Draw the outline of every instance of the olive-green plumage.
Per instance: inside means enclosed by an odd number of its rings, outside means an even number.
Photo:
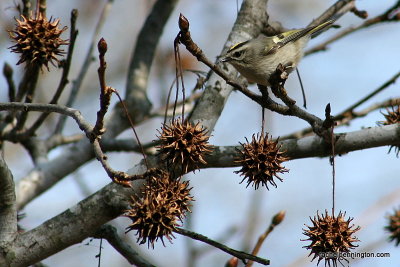
[[[305,47],[312,36],[327,28],[333,24],[333,19],[316,26],[300,29],[288,31],[271,37],[261,36],[251,40],[236,44],[229,49],[222,59],[223,62],[228,62],[234,66],[238,72],[242,74],[249,81],[269,87],[269,79],[271,75],[276,69],[279,64],[281,64],[288,69],[289,72],[295,68],[303,56]]]

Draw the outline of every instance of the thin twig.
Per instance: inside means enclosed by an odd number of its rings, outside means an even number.
[[[103,151],[108,152],[106,151],[121,152],[136,152],[140,153],[142,152],[139,146],[138,145],[136,140],[130,138],[128,139],[121,139],[107,138],[103,138],[99,141]],[[145,151],[150,148],[154,148],[155,145],[154,142],[148,142],[150,143],[142,144],[142,146]],[[149,153],[149,152],[146,154],[155,154],[153,153]]]
[[[307,105],[305,92],[301,77],[301,75],[300,75],[298,67],[296,67],[296,72],[300,85],[302,93],[303,101],[303,106],[306,110],[307,109]]]
[[[98,267],[102,266],[101,265],[101,255],[102,251],[103,247],[102,249],[102,244],[103,238],[100,238],[99,252],[96,256],[98,259]]]
[[[102,165],[102,166],[112,181],[116,183],[126,187],[130,187],[131,183],[130,182],[135,180],[144,179],[146,178],[147,173],[142,174],[138,175],[129,175],[128,173],[114,170],[109,164],[107,160],[108,159],[107,157],[102,150],[99,141],[99,139],[94,139],[93,143],[93,147],[95,155],[97,160],[99,160]],[[148,169],[147,172],[151,172],[155,170],[154,169]]]
[[[55,148],[60,146],[78,142],[78,141],[82,140],[85,136],[82,134],[76,134],[74,135],[69,136],[57,135],[53,135],[48,139],[45,141],[48,152],[49,151]]]
[[[191,256],[189,260],[194,262],[203,255],[213,250],[214,248],[215,247],[205,245],[200,247],[195,247],[192,249],[190,254]],[[221,233],[219,237],[217,238],[216,239],[218,243],[222,243],[222,244],[227,242],[239,231],[238,227],[234,226],[230,226]],[[192,239],[188,238],[188,240],[194,241]]]
[[[138,135],[136,130],[134,126],[134,123],[130,116],[127,108],[124,102],[119,94],[115,89],[114,92],[117,96],[118,97],[128,119],[132,130],[133,130],[135,137],[141,152],[143,157],[144,162],[147,168],[148,169],[149,169],[149,165],[147,161],[146,152],[145,154],[144,148],[141,143]]]
[[[275,227],[281,223],[284,219],[285,215],[285,211],[281,211],[274,215],[274,216],[270,224],[266,230],[262,235],[260,235],[254,248],[251,254],[255,256],[256,255],[257,255],[261,247],[265,240],[268,236],[274,229]],[[253,261],[249,261],[246,265],[246,267],[250,267],[252,266],[254,262]]]
[[[400,70],[399,72],[394,75],[394,76],[379,87],[349,107],[334,117],[334,120],[341,120],[346,117],[351,117],[354,110],[356,108],[364,103],[376,95],[384,90],[388,87],[396,82],[396,81],[400,76]]]
[[[164,108],[164,120],[163,125],[165,125],[167,120],[168,108],[170,105],[169,103],[172,91],[174,85],[177,81],[177,79],[175,78],[170,87],[168,91],[167,99],[166,100],[166,104]],[[175,101],[172,107],[173,107],[173,111],[172,116],[173,118],[175,115],[175,113],[177,101]]]
[[[15,92],[16,92],[15,88],[15,84],[12,77],[13,73],[13,70],[11,66],[6,62],[5,61],[3,68],[3,74],[6,79],[8,86],[8,90],[9,100],[10,102],[14,102],[15,100]]]
[[[335,122],[333,117],[331,114],[331,108],[330,104],[328,104],[325,109],[325,119],[323,123],[324,128],[329,129],[330,139],[331,152],[330,159],[330,163],[332,167],[332,216],[335,216],[335,192],[336,188],[335,187],[336,180],[335,163],[335,158],[336,154],[335,149],[336,141],[334,133]]]
[[[174,119],[175,118],[176,106],[178,101],[179,91],[179,78],[182,78],[182,73],[178,71],[181,69],[179,68],[180,64],[179,42],[179,34],[178,34],[174,41],[174,50],[175,68],[175,75],[176,87],[174,105],[172,118]],[[168,102],[167,105],[169,104]]]
[[[149,16],[154,19],[145,21],[142,29],[146,29],[143,34],[138,36],[137,42],[138,52],[133,54],[131,62],[136,68],[129,71],[133,73],[133,78],[140,81],[134,89],[127,85],[127,92],[135,92],[128,98],[135,103],[134,110],[130,109],[131,113],[134,113],[135,123],[139,123],[147,119],[150,111],[150,104],[146,96],[148,71],[150,68],[158,41],[163,30],[170,15],[178,1],[176,0],[157,0]],[[21,179],[17,183],[17,206],[20,209],[54,185],[67,175],[72,173],[81,166],[94,158],[94,154],[90,144],[85,140],[62,149],[58,155],[39,167],[33,168]],[[122,116],[118,105],[107,121],[106,125],[107,131],[104,137],[111,138],[116,136],[126,129],[128,125]],[[142,69],[145,69],[143,76]],[[66,162],[66,158],[71,159]]]
[[[272,100],[272,99],[265,95],[261,96],[253,93],[244,86],[237,82],[232,80],[218,65],[212,63],[204,54],[197,44],[194,43],[190,35],[189,28],[189,21],[180,13],[179,21],[180,33],[178,34],[180,42],[182,43],[191,54],[197,58],[197,60],[205,64],[226,81],[226,83],[234,87],[251,99],[256,102],[261,106],[276,112],[283,115],[289,115],[298,117],[305,120],[310,123],[317,133],[320,131],[318,125],[322,123],[322,120],[315,116],[303,110],[294,104],[292,100],[285,94],[286,97],[281,96],[283,101],[288,100],[286,104],[291,105],[288,107],[282,106]]]
[[[366,115],[370,112],[381,107],[385,107],[388,105],[390,106],[391,103],[396,103],[396,100],[387,100],[379,104],[375,104],[368,108],[363,111],[355,112],[354,110],[361,105],[396,82],[396,81],[400,76],[400,71],[391,78],[379,87],[347,108],[343,111],[334,116],[334,120],[336,121],[339,126],[345,123],[349,123],[352,119],[362,117]],[[312,128],[306,128],[304,129],[286,136],[281,136],[279,140],[283,140],[303,137],[308,135],[312,132]]]
[[[43,14],[44,16],[46,15],[47,5],[46,0],[39,0],[37,4],[38,5],[37,9],[38,8],[39,13]]]
[[[96,123],[93,129],[93,138],[97,138],[102,135],[105,131],[104,126],[104,118],[110,104],[112,94],[114,90],[106,85],[105,73],[107,65],[105,59],[105,55],[107,51],[107,44],[105,40],[101,38],[98,43],[99,58],[100,64],[99,62],[98,74],[100,86],[100,108],[98,112],[97,111],[97,116]]]
[[[190,35],[189,28],[189,21],[180,13],[179,21],[180,31],[179,36],[180,36],[179,40],[186,48],[191,54],[197,58],[197,60],[205,64],[217,74],[226,81],[226,83],[234,87],[241,92],[254,101],[258,103],[262,103],[261,97],[255,94],[239,83],[233,80],[227,75],[225,73],[219,66],[213,63],[208,59],[200,48],[193,41]]]
[[[174,104],[170,104],[167,106],[163,106],[153,111],[149,116],[150,118],[159,117],[163,117],[164,119],[164,125],[166,122],[168,117],[172,117],[172,112],[169,108],[173,108]],[[191,94],[190,96],[185,99],[185,104],[186,104],[185,108],[187,109],[188,104],[189,104],[201,98],[202,94],[202,92],[200,93]],[[182,105],[183,105],[183,101],[181,100],[177,102],[177,108]],[[189,109],[185,111],[189,113],[192,108],[189,107]]]
[[[63,64],[63,70],[59,84],[57,89],[53,97],[50,102],[50,104],[57,104],[58,101],[65,87],[68,83],[68,77],[71,64],[72,60],[73,51],[78,33],[78,30],[76,30],[76,23],[78,12],[75,8],[71,11],[71,15],[70,24],[71,22],[70,36],[68,50],[66,59]],[[45,120],[49,114],[47,113],[42,113],[39,117],[26,133],[23,133],[27,136],[33,135],[42,124]]]
[[[92,62],[92,54],[95,46],[98,39],[98,36],[102,29],[112,4],[115,0],[108,0],[104,6],[101,13],[92,37],[87,54],[80,70],[77,78],[73,83],[71,91],[69,97],[67,101],[66,106],[72,107],[74,104],[84,78],[85,77],[90,65]],[[63,129],[65,125],[66,117],[62,116],[59,120],[56,126],[54,133],[60,134]]]
[[[74,109],[59,105],[53,104],[28,103],[13,102],[7,103],[0,103],[0,111],[8,110],[17,111],[23,111],[27,112],[31,111],[46,112],[53,112],[65,115],[70,117],[74,119],[78,125],[80,129],[86,133],[90,133],[92,127],[84,118],[81,114],[79,110]],[[3,137],[7,139],[7,133],[4,133]]]
[[[227,253],[240,259],[244,262],[246,262],[246,260],[252,260],[261,264],[265,265],[269,265],[271,261],[261,258],[257,257],[247,253],[230,248],[207,237],[197,233],[193,232],[180,228],[175,228],[174,232],[197,240],[208,244],[217,248]]]
[[[30,16],[29,15],[29,13],[31,9],[31,0],[22,0],[23,5],[22,14],[23,15],[26,17]]]
[[[28,64],[28,65],[25,70],[24,76],[22,80],[19,85],[17,94],[16,101],[22,101],[22,99],[25,95],[25,103],[32,103],[35,89],[37,84],[38,78],[39,76],[40,66],[36,64]],[[27,119],[27,113],[22,111],[18,118],[18,120],[17,124],[14,129],[14,133],[16,133],[21,130],[24,126]]]
[[[326,41],[310,49],[305,52],[305,56],[312,54],[317,52],[326,50],[328,45],[350,34],[362,29],[375,25],[379,23],[388,22],[397,22],[400,20],[399,9],[400,5],[400,1],[397,1],[393,6],[388,9],[382,14],[370,19],[364,21],[363,23],[356,27],[350,27],[340,32],[332,37]]]
[[[338,19],[338,18],[342,16],[346,13],[353,10],[355,6],[355,0],[338,0],[322,14],[316,19],[311,22],[307,27],[315,26],[320,24],[332,18]]]

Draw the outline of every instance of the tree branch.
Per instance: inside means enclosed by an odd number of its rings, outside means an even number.
[[[40,225],[34,229],[21,234],[11,243],[9,244],[8,249],[5,253],[0,255],[0,263],[2,258],[8,261],[5,266],[28,266],[48,257],[74,244],[81,242],[87,237],[94,236],[97,230],[104,224],[123,213],[129,206],[127,200],[130,195],[136,193],[131,189],[127,189],[112,183],[97,192],[74,206]],[[142,182],[138,182],[134,184],[137,191],[141,185]]]
[[[58,101],[65,87],[68,83],[68,77],[71,64],[72,60],[73,51],[78,33],[78,30],[76,30],[76,22],[78,14],[78,11],[75,9],[71,11],[71,15],[70,24],[71,22],[70,36],[68,50],[66,59],[64,62],[62,75],[58,86],[56,92],[50,102],[50,104],[57,104]],[[49,114],[47,113],[42,113],[32,126],[26,131],[28,132],[22,133],[26,136],[32,136],[42,124],[45,120]]]
[[[328,45],[344,37],[361,29],[363,29],[379,23],[388,22],[398,22],[400,19],[398,12],[394,12],[400,7],[400,1],[397,1],[393,6],[388,9],[382,14],[370,19],[364,21],[363,23],[356,27],[350,27],[338,33],[326,41],[310,49],[305,52],[305,56],[312,54],[317,52],[326,50]]]
[[[362,114],[366,111],[362,111],[360,116],[356,115],[359,113],[354,110],[358,107],[364,103],[369,100],[374,96],[381,92],[396,82],[396,81],[400,76],[400,72],[397,72],[394,76],[366,96],[357,101],[355,104],[353,104],[347,108],[345,110],[334,116],[334,120],[340,123],[347,123],[351,120],[358,117],[362,116]],[[281,140],[285,139],[298,138],[302,137],[311,133],[313,129],[311,128],[307,128],[295,133],[282,137]],[[380,104],[383,105],[384,103]],[[379,103],[378,106],[380,105]]]
[[[51,104],[28,103],[12,102],[9,103],[0,103],[0,111],[9,110],[15,110],[27,112],[31,111],[35,111],[49,113],[54,112],[69,116],[75,120],[81,130],[85,132],[91,132],[92,126],[87,122],[85,120],[81,114],[78,110],[59,105]],[[6,132],[3,138],[7,139],[8,134]]]
[[[198,121],[211,132],[220,116],[227,100],[232,91],[232,87],[227,85],[228,80],[232,81],[232,79],[225,80],[215,73],[212,72],[205,86],[206,89],[194,109],[190,116],[190,120],[194,121]],[[256,37],[261,31],[267,23],[268,16],[266,13],[266,7],[268,0],[244,0],[234,25],[222,50],[221,54],[227,51],[231,45],[243,41]],[[224,69],[224,71],[229,77],[233,77],[237,76],[237,71],[232,66],[224,64],[218,64],[219,67]]]
[[[142,182],[138,181],[132,181],[132,188],[124,188],[115,184],[110,184],[91,196],[57,216],[44,223],[38,227],[21,235],[12,243],[9,251],[13,251],[15,257],[10,259],[12,264],[19,265],[28,265],[41,260],[69,246],[80,242],[87,237],[92,236],[100,226],[120,215],[128,208],[127,198],[134,193],[139,193]],[[400,141],[400,125],[391,125],[387,126],[371,128],[349,133],[336,135],[336,150],[337,154],[373,147],[394,144]],[[315,136],[296,140],[287,140],[282,143],[282,150],[286,150],[287,155],[292,159],[330,155],[330,146],[325,143],[322,138]],[[235,167],[234,159],[237,147],[215,147],[213,154],[207,158],[207,167]],[[144,165],[138,164],[133,173],[138,173],[144,169]]]
[[[59,156],[33,169],[23,178],[17,182],[16,194],[17,196],[17,205],[20,210],[23,207],[33,199],[48,189],[67,175],[73,172],[86,163],[94,158],[94,154],[90,143],[85,139],[75,144],[67,147],[61,151]],[[158,39],[162,33],[162,29],[147,31],[148,35],[139,35],[137,43],[141,45],[144,50],[139,51],[133,55],[132,60],[137,62],[133,65],[150,69],[151,64],[151,60],[144,61],[150,65],[144,65],[141,56],[151,53],[154,54],[157,42],[152,41]],[[121,114],[117,105],[113,112],[105,123],[108,130],[102,138],[111,138],[116,136],[126,129],[128,126],[127,120]],[[166,25],[166,21],[170,15],[174,6],[176,5],[177,0],[158,0],[157,3],[163,7],[162,3],[171,7],[163,8],[153,8],[149,16],[153,17],[153,20],[148,19],[143,27],[149,28],[153,22],[154,17],[162,21],[158,26],[162,28]],[[135,109],[135,122],[138,123],[145,119],[149,113],[150,109],[139,108],[144,102],[142,93],[134,93],[130,96],[137,99],[135,101],[138,105]],[[147,87],[147,80],[148,74],[144,77],[142,72],[131,71],[138,76],[134,79],[140,82],[141,89],[137,91],[143,92]],[[143,38],[146,38],[144,42]]]
[[[395,145],[400,143],[400,124],[368,128],[352,132],[335,134],[335,150],[338,155],[360,150],[384,146]],[[299,139],[291,139],[278,142],[282,145],[281,149],[291,160],[298,159],[316,157],[326,157],[331,155],[331,146],[324,141],[324,139],[318,136],[310,136]],[[234,161],[235,157],[237,157],[237,149],[241,149],[241,146],[213,146],[213,152],[205,158],[207,165],[201,168],[231,167],[239,166]]]
[[[74,104],[84,78],[86,75],[91,63],[93,62],[92,58],[93,50],[97,42],[98,36],[103,27],[114,0],[108,0],[104,6],[101,13],[97,23],[90,43],[89,48],[76,80],[72,83],[73,85],[69,97],[67,101],[66,106],[72,107]],[[66,121],[66,117],[62,116],[59,120],[56,126],[54,133],[57,134],[61,133]]]
[[[207,237],[203,235],[193,232],[180,228],[176,228],[175,232],[193,239],[195,239],[208,244],[217,248],[227,253],[240,259],[244,262],[247,262],[244,260],[251,260],[259,263],[265,265],[269,265],[270,261],[247,253],[230,248]]]
[[[139,33],[137,41],[134,47],[128,71],[126,86],[125,100],[131,117],[135,124],[142,121],[149,115],[152,105],[147,96],[147,90],[150,71],[154,57],[157,45],[167,21],[179,0],[157,0],[152,9]],[[106,125],[106,128],[116,131],[121,131],[127,128],[129,124],[124,114],[122,109],[117,109],[110,115],[109,125]]]
[[[118,233],[116,228],[110,225],[106,224],[106,225],[101,226],[99,230],[97,231],[93,237],[98,238],[103,238],[107,240],[111,246],[113,246],[115,250],[119,252],[130,264],[140,267],[154,267],[156,266],[148,262],[140,256],[138,252],[137,252],[130,246],[119,237]]]
[[[0,201],[0,248],[6,242],[10,242],[15,236],[17,232],[17,217],[16,200],[14,183],[13,176],[2,156],[0,156],[0,189],[1,187]]]

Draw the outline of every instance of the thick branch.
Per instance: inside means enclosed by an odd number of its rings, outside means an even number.
[[[150,71],[154,57],[156,48],[164,28],[170,16],[178,1],[179,0],[158,0],[154,5],[151,12],[147,18],[138,36],[137,43],[135,44],[128,71],[125,100],[131,117],[135,124],[143,120],[144,116],[148,116],[152,105],[147,96],[147,90]],[[117,113],[111,115],[117,117],[109,122],[113,125],[108,125],[107,128],[114,128],[119,129],[122,127],[126,128],[129,124],[126,118]]]
[[[368,113],[368,109],[360,112],[356,112],[355,109],[366,102],[379,93],[386,89],[391,85],[395,83],[400,76],[400,72],[397,72],[395,75],[376,89],[375,89],[370,93],[359,100],[345,109],[345,110],[334,116],[334,120],[340,125],[344,123],[349,123],[353,119],[359,117],[364,116]],[[313,129],[311,128],[306,128],[302,130],[284,137],[282,139],[298,138],[302,137],[311,133]],[[373,110],[377,108],[381,105],[385,107],[385,104],[390,104],[391,102],[394,106],[396,103],[396,101],[391,101],[389,100],[386,102],[374,105],[370,108]]]
[[[110,184],[88,198],[82,201],[74,207],[51,219],[40,226],[19,236],[16,241],[12,243],[9,251],[13,251],[15,258],[11,259],[13,264],[20,265],[28,265],[47,257],[69,246],[80,242],[87,237],[94,235],[96,230],[102,225],[123,213],[129,207],[125,199],[133,193],[132,189],[138,192],[142,182],[133,180],[131,189],[126,189],[114,184]],[[337,135],[336,150],[337,154],[341,154],[357,150],[373,147],[395,144],[400,142],[400,125],[388,125],[390,126],[377,127],[344,134]],[[330,146],[325,144],[321,137],[308,137],[298,140],[289,140],[282,142],[282,149],[287,151],[287,155],[292,159],[299,158],[321,156],[330,156]],[[216,148],[214,153],[207,158],[209,164],[205,167],[231,167],[235,166],[233,158],[236,156],[236,147],[226,147]],[[135,169],[140,170],[146,169],[139,164]]]
[[[102,225],[113,219],[121,214],[128,208],[128,204],[126,200],[133,193],[132,189],[124,189],[120,186],[114,184],[110,184],[93,195],[82,201],[75,206],[58,215],[32,230],[19,235],[8,247],[9,254],[4,256],[8,261],[6,266],[28,266],[48,257],[74,244],[81,242],[87,237],[94,236],[97,230]],[[135,185],[139,188],[140,182]]]
[[[211,132],[220,116],[227,100],[232,91],[232,87],[227,85],[227,82],[218,75],[213,72],[205,86],[206,88],[201,98],[194,109],[190,117],[191,120],[198,121]],[[228,50],[231,45],[243,41],[253,38],[259,35],[262,29],[266,23],[268,18],[266,12],[266,7],[268,0],[248,0],[243,2],[235,23],[229,36],[222,50],[221,54]],[[230,77],[234,77],[237,75],[237,71],[230,65],[220,65]]]
[[[0,156],[0,190],[1,188],[0,197],[0,249],[4,244],[6,242],[10,242],[15,236],[17,232],[17,215],[16,202],[15,189],[14,185],[13,176],[2,156]],[[1,266],[1,259],[0,264]]]
[[[335,136],[336,140],[335,147],[336,154],[345,154],[354,151],[390,145],[395,145],[400,143],[400,124],[391,125],[364,129],[358,131],[336,134]],[[285,154],[291,159],[296,159],[316,157],[326,157],[331,155],[331,146],[324,141],[324,139],[318,136],[310,136],[299,139],[293,139],[281,141],[280,144],[282,144],[281,150],[286,152]],[[241,146],[229,146],[219,147],[215,146],[213,151],[210,155],[206,157],[207,166],[202,166],[206,168],[225,167],[234,167],[238,165],[233,160],[237,155],[237,149],[241,149]]]

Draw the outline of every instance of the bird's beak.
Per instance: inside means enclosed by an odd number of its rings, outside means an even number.
[[[226,56],[222,56],[218,62],[225,62],[223,63],[228,62],[231,60],[230,57]]]

